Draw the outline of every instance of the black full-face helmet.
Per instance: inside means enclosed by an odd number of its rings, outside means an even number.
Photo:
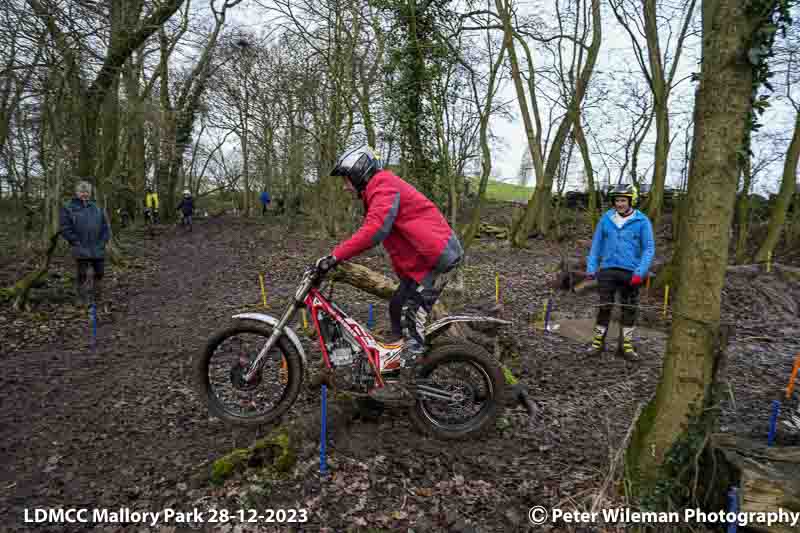
[[[382,162],[373,149],[368,144],[360,147],[346,151],[339,159],[331,172],[331,176],[339,176],[346,177],[350,182],[358,193],[362,193],[366,187],[370,179],[379,171],[383,169]]]

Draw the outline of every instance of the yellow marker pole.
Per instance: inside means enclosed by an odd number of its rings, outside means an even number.
[[[768,252],[767,268],[766,271],[768,273],[770,273],[771,269],[772,251]]]
[[[649,275],[646,277],[645,286],[645,293],[649,298],[650,281],[651,277]]]
[[[307,330],[308,328],[308,322],[307,317],[306,310],[304,307],[302,310],[302,314],[303,326],[304,330]]]
[[[262,296],[263,305],[265,308],[267,307],[266,296],[263,274],[259,273],[259,278]]]
[[[665,285],[664,303],[663,314],[664,318],[666,318],[669,298],[669,285]]]
[[[496,304],[499,304],[499,274],[496,273],[495,286],[496,284]]]

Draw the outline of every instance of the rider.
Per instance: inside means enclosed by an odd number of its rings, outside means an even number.
[[[146,207],[145,214],[149,217],[151,222],[154,223],[156,222],[158,214],[159,204],[158,194],[153,191],[149,186],[146,190],[146,196],[145,201]]]
[[[646,215],[634,208],[637,192],[631,184],[619,184],[612,189],[609,195],[614,207],[602,217],[597,227],[587,262],[587,278],[597,277],[602,301],[597,316],[592,345],[590,351],[598,355],[602,353],[617,289],[621,292],[623,340],[623,352],[625,356],[634,359],[638,357],[633,342],[633,335],[638,303],[640,285],[648,273],[655,251],[652,224]]]
[[[190,232],[192,229],[193,201],[190,190],[183,190],[183,197],[176,209],[182,211],[183,217],[181,223],[188,225]]]
[[[330,176],[343,176],[345,188],[364,201],[366,213],[363,224],[352,237],[336,246],[330,255],[320,259],[317,263],[321,270],[325,271],[381,243],[390,256],[393,268],[400,280],[399,286],[391,299],[389,309],[392,333],[386,344],[397,343],[403,339],[402,368],[413,368],[416,357],[425,351],[424,329],[427,318],[445,286],[450,274],[462,262],[463,250],[459,239],[435,204],[409,184],[389,170],[384,169],[380,159],[368,145],[346,151],[338,160]],[[409,372],[402,372],[401,379],[410,380]]]

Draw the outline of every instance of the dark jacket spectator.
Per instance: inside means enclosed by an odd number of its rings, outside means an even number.
[[[71,246],[73,256],[78,259],[100,259],[105,257],[105,248],[110,236],[109,227],[104,213],[89,197],[90,186],[85,181],[78,185],[78,195],[69,202],[61,211],[60,220],[62,235]],[[89,187],[89,191],[85,190],[87,185]],[[85,195],[84,199],[79,195]]]
[[[185,194],[181,201],[176,209],[181,210],[184,216],[191,216],[193,213],[193,199],[191,195],[187,195]]]

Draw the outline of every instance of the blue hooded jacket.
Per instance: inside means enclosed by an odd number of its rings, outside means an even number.
[[[102,210],[92,201],[88,201],[84,204],[80,199],[74,198],[61,210],[60,221],[62,235],[72,247],[72,253],[75,258],[84,259],[99,259],[104,258],[106,244],[110,237],[109,226]]]
[[[263,191],[260,195],[260,200],[262,204],[268,204],[271,202],[271,198],[268,192],[267,191]]]
[[[600,221],[595,232],[587,263],[587,273],[595,274],[598,269],[618,268],[628,270],[641,277],[645,277],[655,254],[655,249],[652,225],[650,221],[644,214],[637,210],[627,218],[622,227],[618,228],[613,219],[616,210],[612,209],[607,211]]]

